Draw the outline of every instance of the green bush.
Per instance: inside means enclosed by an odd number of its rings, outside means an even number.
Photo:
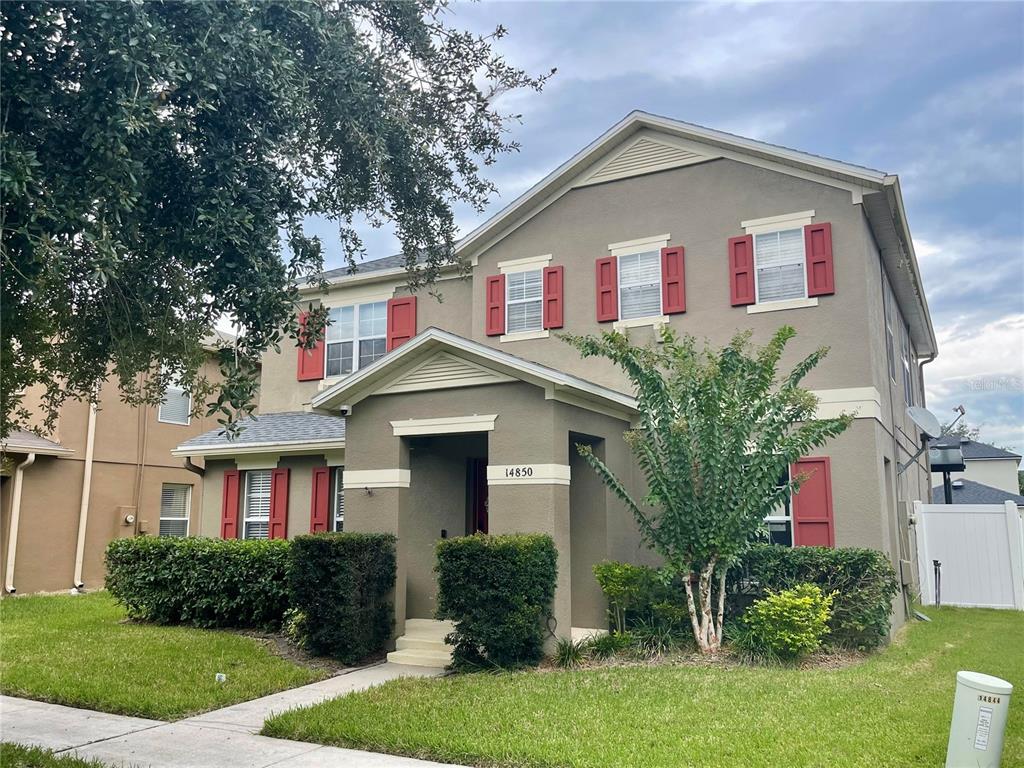
[[[438,618],[453,620],[456,628],[448,640],[454,645],[453,662],[456,667],[489,666],[508,668],[536,664],[541,660],[546,632],[545,625],[554,595],[557,572],[557,551],[551,537],[539,534],[516,535],[478,535],[442,540],[437,544]]]
[[[634,638],[630,632],[621,633],[613,632],[594,636],[589,641],[590,652],[593,657],[599,659],[606,659],[623,652],[634,646]]]
[[[290,543],[282,540],[226,540],[194,537],[168,538],[143,536],[114,540],[106,549],[106,587],[132,617],[162,624],[186,624],[198,627],[278,627],[288,605],[288,574]]]
[[[395,536],[388,534],[349,533],[324,533],[296,537],[292,542],[290,577],[291,606],[297,612],[291,629],[311,653],[334,657],[346,663],[357,662],[371,654],[383,651],[392,634],[394,610],[388,596],[394,587],[396,576]]]
[[[836,593],[829,622],[829,644],[845,648],[870,649],[879,646],[888,636],[892,602],[898,591],[896,574],[888,558],[877,550],[862,548],[785,547],[760,543],[750,548],[739,567],[731,569],[729,575],[730,606],[734,613],[752,599],[764,597],[769,590],[778,591],[804,583],[817,584],[824,594]]]
[[[555,664],[559,667],[565,669],[577,668],[583,664],[591,650],[587,640],[575,640],[564,637],[557,640],[554,655]]]
[[[747,610],[742,619],[743,629],[733,639],[741,651],[751,655],[761,655],[791,660],[815,651],[821,646],[821,640],[828,632],[828,621],[834,594],[824,595],[818,586],[811,584],[802,584],[779,592],[769,592],[765,598],[755,601]]]
[[[620,634],[641,626],[671,633],[689,633],[689,615],[685,600],[685,592],[680,579],[659,569],[617,561],[605,561],[593,566],[594,574],[608,602],[610,626],[615,632]]]

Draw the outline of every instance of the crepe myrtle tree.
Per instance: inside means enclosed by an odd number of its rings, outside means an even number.
[[[632,510],[645,541],[664,558],[668,571],[681,576],[695,640],[701,652],[714,652],[722,645],[726,571],[761,532],[767,511],[781,503],[806,478],[797,475],[783,487],[778,482],[790,464],[844,431],[853,418],[846,414],[830,419],[815,419],[817,398],[799,383],[827,354],[825,347],[814,351],[784,376],[777,371],[786,344],[796,333],[791,327],[781,327],[763,348],[752,347],[749,332],[738,333],[725,348],[716,349],[663,327],[658,343],[635,347],[624,334],[609,331],[599,336],[566,336],[584,357],[604,356],[621,368],[632,384],[638,401],[638,423],[624,435],[646,480],[647,495],[635,499],[619,476],[583,444],[577,449],[604,482]],[[713,610],[713,591],[717,591],[717,611]]]
[[[238,415],[252,410],[260,355],[287,342],[311,346],[323,330],[325,309],[314,309],[304,334],[296,320],[302,283],[318,285],[324,262],[319,241],[304,234],[304,219],[314,215],[334,222],[351,269],[364,250],[353,224],[394,225],[412,288],[432,284],[440,269],[455,262],[453,205],[467,204],[481,210],[495,190],[483,169],[518,145],[507,133],[518,116],[501,108],[500,95],[514,89],[540,89],[549,75],[532,76],[506,63],[493,47],[505,29],[481,36],[458,28],[444,0],[293,0],[21,2],[0,2],[0,180],[2,243],[0,270],[0,437],[30,421],[25,388],[36,388],[51,422],[63,400],[94,398],[97,383],[113,376],[129,404],[157,403],[172,378],[193,392],[193,400],[230,427]],[[204,339],[224,317],[233,318],[243,334],[219,352],[223,381],[214,385],[199,375]]]

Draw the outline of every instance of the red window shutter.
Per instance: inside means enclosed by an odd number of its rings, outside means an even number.
[[[290,470],[286,468],[279,468],[271,470],[271,487],[270,510],[268,532],[268,539],[287,539],[287,518],[288,512],[289,474]]]
[[[222,484],[222,504],[221,539],[238,539],[239,511],[240,489],[240,472],[236,470],[224,470]]]
[[[501,274],[486,277],[486,306],[486,335],[490,336],[501,335],[505,333],[505,298],[506,294],[505,283],[505,275]]]
[[[386,350],[390,351],[413,338],[416,334],[416,317],[417,305],[415,296],[388,299],[387,306],[387,333]]]
[[[310,533],[316,533],[329,531],[330,474],[330,467],[313,467],[312,474]]]
[[[618,317],[617,257],[612,256],[598,259],[596,263],[596,313],[598,322],[616,321]]]
[[[298,348],[297,381],[318,380],[324,378],[325,354],[325,343],[322,339],[311,349]],[[301,313],[299,317],[300,335],[305,334],[306,321],[308,313]]]
[[[543,298],[543,328],[548,329],[559,328],[563,327],[563,300],[564,266],[544,267],[542,278],[543,282],[542,294]]]
[[[835,547],[830,465],[830,459],[826,457],[811,457],[801,459],[791,466],[791,477],[795,478],[801,475],[805,477],[797,493],[793,495],[792,504],[793,538],[795,546],[814,546]]]
[[[755,302],[754,262],[753,253],[753,235],[730,238],[728,242],[730,282],[730,299],[733,306],[749,305]]]
[[[665,314],[685,313],[685,252],[682,246],[662,248],[661,253],[662,279],[662,309]]]
[[[831,227],[830,223],[806,225],[804,229],[805,237],[805,249],[808,297],[834,294],[834,272],[832,246]]]

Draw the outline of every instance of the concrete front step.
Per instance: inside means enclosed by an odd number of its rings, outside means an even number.
[[[429,637],[405,635],[396,639],[396,650],[430,650],[451,652],[452,646],[447,645],[442,639],[437,639]]]
[[[452,648],[445,643],[445,637],[454,630],[451,621],[439,621],[428,619],[406,619],[404,635],[396,639],[396,650],[387,655],[389,662],[414,666],[442,667],[450,665]]]
[[[410,666],[429,667],[444,667],[451,663],[451,653],[447,651],[406,649],[391,652],[387,654],[388,662]]]

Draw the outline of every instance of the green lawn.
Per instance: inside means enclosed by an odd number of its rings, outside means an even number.
[[[402,680],[303,710],[290,711],[266,721],[265,735],[480,765],[515,766],[744,766],[941,766],[944,761],[956,671],[967,668],[1007,678],[1024,694],[1024,614],[975,609],[931,609],[932,623],[914,623],[898,643],[863,663],[840,669],[745,668],[680,666],[606,668],[565,672],[460,675],[441,679]],[[1003,766],[1024,765],[1024,700],[1012,702]]]
[[[2,743],[0,747],[0,765],[4,768],[103,768],[103,764],[98,761],[81,759],[74,756],[64,755],[54,755],[51,751],[37,748],[23,746],[11,743]]]
[[[39,596],[7,598],[0,601],[0,693],[103,711],[160,719],[175,719],[322,679],[324,673],[298,665],[274,654],[258,640],[230,632],[128,623],[122,610],[106,592],[78,596]],[[225,684],[214,681],[217,671],[228,675]]]

